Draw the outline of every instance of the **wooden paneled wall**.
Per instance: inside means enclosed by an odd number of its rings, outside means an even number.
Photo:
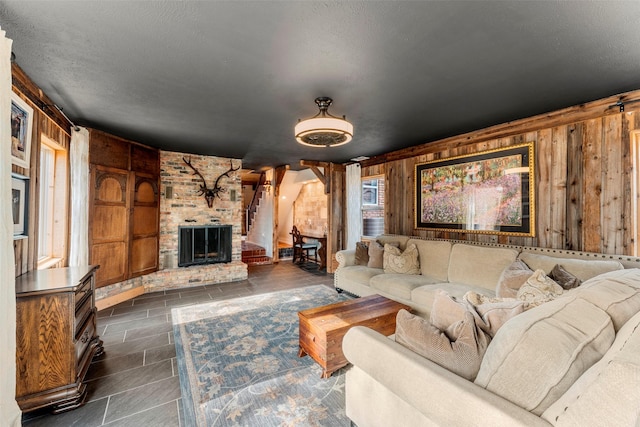
[[[39,198],[40,190],[37,179],[40,168],[40,151],[42,135],[56,142],[63,148],[68,150],[70,145],[70,125],[62,115],[55,107],[53,102],[40,90],[20,68],[17,64],[12,63],[12,90],[32,107],[34,111],[29,170],[12,164],[12,171],[30,178],[27,233],[28,237],[24,239],[14,240],[15,272],[16,277],[35,269],[37,264],[37,255]],[[60,261],[59,266],[66,265],[68,255]]]
[[[565,249],[616,254],[635,255],[634,203],[637,196],[634,185],[633,132],[640,129],[640,101],[640,90],[585,104],[421,145],[375,157],[362,163],[362,176],[384,174],[386,179],[385,231],[389,233]],[[416,164],[453,156],[471,154],[491,149],[507,147],[533,140],[535,148],[536,237],[516,237],[500,235],[446,232],[414,228],[414,172]],[[619,112],[618,100],[626,103],[625,112]]]

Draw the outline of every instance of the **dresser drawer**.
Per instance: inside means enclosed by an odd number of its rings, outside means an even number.
[[[95,316],[90,316],[85,323],[82,329],[76,335],[75,345],[75,349],[76,361],[81,361],[84,354],[87,349],[91,343],[92,340],[95,335]]]
[[[77,304],[76,305],[74,331],[78,331],[81,326],[89,316],[92,312],[92,302],[91,293],[84,295],[84,299]]]
[[[84,303],[86,298],[90,297],[92,292],[92,276],[87,278],[86,278],[84,282],[76,289],[75,294],[75,301],[76,305],[75,309],[77,313],[79,309]]]

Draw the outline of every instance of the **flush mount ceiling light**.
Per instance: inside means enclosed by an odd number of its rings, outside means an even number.
[[[295,136],[297,141],[302,144],[314,147],[326,147],[343,145],[351,141],[353,134],[353,125],[347,121],[345,116],[341,118],[333,116],[327,111],[333,100],[327,97],[318,97],[315,101],[319,108],[319,113],[311,118],[299,121],[295,128]]]

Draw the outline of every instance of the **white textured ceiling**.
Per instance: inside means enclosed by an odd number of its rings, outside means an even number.
[[[12,40],[17,63],[74,122],[167,150],[243,158],[245,167],[256,168],[289,164],[296,170],[300,159],[342,162],[360,155],[370,156],[640,88],[640,1],[597,2],[371,1],[344,2],[282,1],[0,1],[0,25]],[[298,145],[292,135],[296,120],[316,114],[315,97],[328,95],[335,100],[329,112],[346,116],[355,126],[354,141],[340,148],[315,148]]]

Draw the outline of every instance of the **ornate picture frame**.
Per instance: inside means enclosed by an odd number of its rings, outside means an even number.
[[[33,129],[33,109],[21,98],[15,92],[11,92],[11,153],[12,163],[29,170],[30,164],[31,140]]]
[[[477,233],[535,237],[535,205],[534,142],[529,142],[518,145],[418,164],[415,166],[414,183],[414,201],[415,228],[433,230],[470,233]]]

